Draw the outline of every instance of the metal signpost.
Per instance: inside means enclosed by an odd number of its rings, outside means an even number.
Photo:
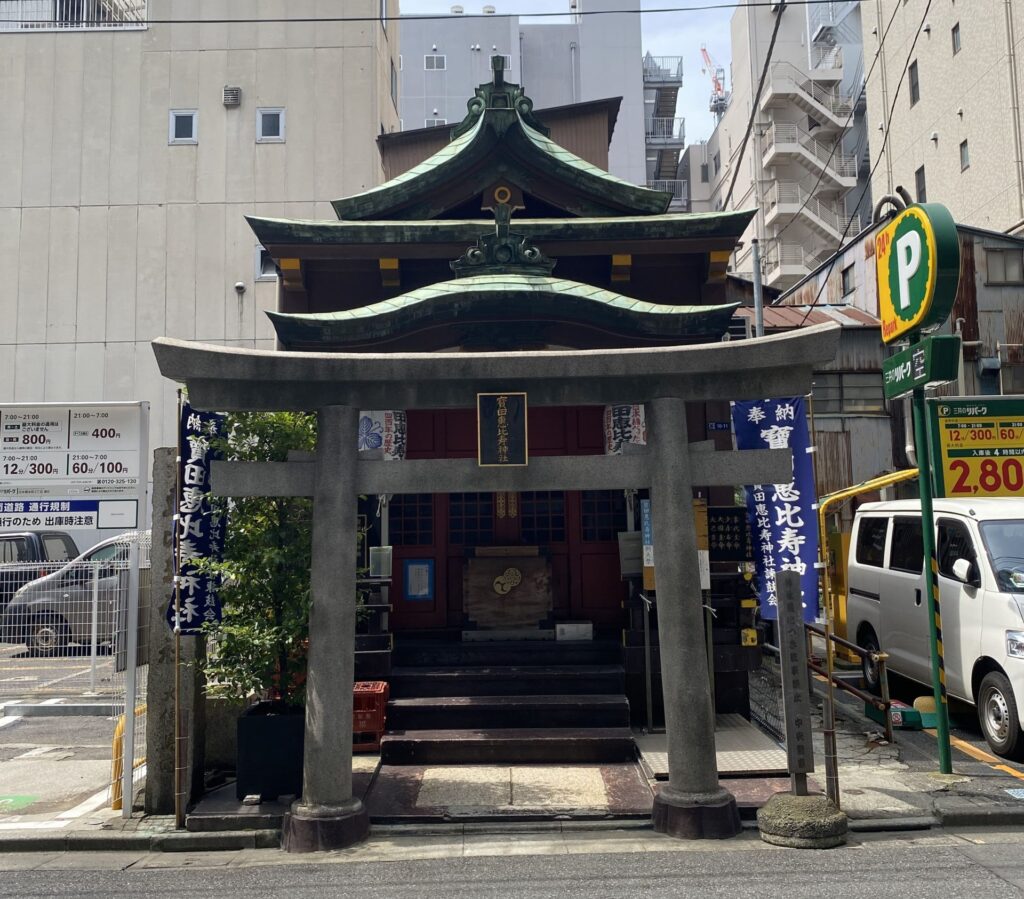
[[[905,337],[913,344],[887,362],[885,369],[886,396],[897,396],[912,390],[915,445],[920,471],[932,469],[926,431],[925,386],[956,378],[949,361],[952,344],[934,342],[943,338],[921,336],[942,324],[948,317],[954,302],[960,274],[960,253],[956,225],[947,209],[939,204],[918,204],[903,210],[877,233],[875,250],[882,338],[887,345]],[[947,700],[941,638],[941,617],[938,593],[934,522],[930,478],[919,476],[922,522],[925,590],[928,602],[933,694],[935,698],[940,772],[952,773]]]
[[[1024,399],[981,396],[929,399],[928,404],[935,493],[941,497],[981,497],[1020,496],[1024,488]]]

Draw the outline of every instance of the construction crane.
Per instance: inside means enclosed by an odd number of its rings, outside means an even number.
[[[711,77],[713,88],[709,104],[709,110],[716,115],[716,123],[720,121],[728,105],[729,95],[725,88],[725,72],[724,67],[717,65],[706,48],[706,44],[701,44],[701,53],[704,64],[701,72]]]

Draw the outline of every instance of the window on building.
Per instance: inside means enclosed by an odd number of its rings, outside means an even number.
[[[424,69],[428,71],[439,70],[446,70],[446,56],[439,54],[428,54],[424,56]]]
[[[986,249],[986,261],[987,273],[986,284],[1024,284],[1024,249]]]
[[[701,163],[700,166],[700,179],[701,183],[709,183],[709,167],[707,163]]]
[[[583,541],[616,541],[618,532],[626,530],[626,513],[624,492],[620,490],[599,490],[595,491],[581,491],[581,526]]]
[[[879,518],[863,517],[860,522],[857,539],[856,550],[856,561],[861,564],[882,567],[884,558],[885,545],[888,526],[888,518]]]
[[[438,127],[446,125],[446,119],[442,118],[426,118],[425,121],[425,127]]]
[[[454,545],[469,546],[485,546],[494,543],[494,493],[451,493],[449,497],[449,542]]]
[[[816,372],[814,376],[813,398],[815,414],[880,414],[885,412],[883,383],[881,372]]]
[[[257,143],[285,143],[285,108],[258,108],[257,113],[257,126],[256,137]]]
[[[921,519],[912,517],[895,517],[893,524],[893,531],[889,567],[895,570],[917,574],[921,573],[923,565],[923,544]]]
[[[196,144],[198,140],[198,131],[197,126],[198,112],[194,109],[169,110],[169,144]]]
[[[389,538],[393,546],[433,546],[433,495],[428,493],[421,494],[398,494],[393,496],[389,503]]]
[[[267,250],[261,245],[255,246],[255,270],[254,275],[256,281],[273,281],[277,279],[278,273],[276,262]]]
[[[909,68],[910,105],[913,106],[920,100],[920,89],[918,65],[917,61],[914,61]]]
[[[923,203],[927,202],[927,195],[925,171],[925,167],[923,165],[915,171],[915,180],[916,198],[918,203]]]
[[[720,152],[715,152],[713,159],[713,170],[716,177],[720,170]]]
[[[960,143],[960,159],[961,171],[966,170],[970,165],[968,141],[965,140]]]
[[[398,100],[398,76],[396,67],[394,62],[392,59],[390,66],[390,87],[391,99],[397,110]]]
[[[951,28],[952,51],[955,56],[961,50],[961,35],[959,21]]]
[[[842,270],[841,274],[842,294],[844,298],[853,293],[855,289],[855,266],[852,264]]]
[[[520,520],[520,536],[525,543],[539,546],[564,542],[566,538],[565,500],[564,493],[559,491],[528,491],[520,494],[519,502]]]

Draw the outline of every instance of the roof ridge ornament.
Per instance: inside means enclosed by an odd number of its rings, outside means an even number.
[[[480,236],[475,247],[471,247],[458,259],[451,262],[450,267],[458,279],[484,274],[524,274],[550,277],[555,265],[555,261],[543,255],[535,245],[529,243],[525,235],[512,231],[510,225],[513,208],[508,201],[512,196],[508,188],[499,187],[494,191],[495,203],[493,207],[495,219],[495,233]]]
[[[522,86],[511,82],[506,82],[504,78],[505,56],[497,53],[491,57],[492,80],[477,87],[474,96],[467,103],[468,114],[461,123],[451,130],[452,141],[470,130],[487,110],[506,110],[517,114],[523,124],[547,137],[551,132],[533,116],[533,102],[526,94]]]

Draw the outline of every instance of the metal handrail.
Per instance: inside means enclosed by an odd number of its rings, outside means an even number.
[[[658,56],[644,55],[643,60],[643,80],[648,81],[672,81],[681,79],[683,74],[682,64],[684,59],[680,56]]]
[[[684,117],[655,117],[645,121],[645,134],[647,138],[674,140],[685,140]]]
[[[0,11],[0,31],[31,31],[116,29],[136,29],[145,27],[147,20],[147,0],[7,0]]]
[[[772,84],[774,90],[777,83],[787,82],[835,116],[841,118],[849,115],[853,108],[853,99],[840,94],[834,87],[823,87],[810,76],[789,62],[780,61],[772,64]]]
[[[823,167],[831,170],[840,177],[856,177],[856,158],[833,150],[795,125],[787,123],[775,123],[769,127],[765,133],[766,140],[765,153],[777,144],[789,143],[798,144],[816,159]]]
[[[822,202],[819,198],[809,195],[799,183],[775,182],[770,186],[765,198],[769,208],[784,204],[801,206],[803,210],[816,217],[837,233],[859,233],[860,214],[848,215],[840,212],[838,208]]]
[[[685,202],[688,198],[688,184],[685,180],[673,179],[652,179],[647,181],[647,187],[654,190],[671,192],[673,196],[673,200],[681,200]]]
[[[814,42],[811,46],[811,66],[816,69],[838,69],[843,67],[843,54],[841,45],[835,45],[822,42]]]

